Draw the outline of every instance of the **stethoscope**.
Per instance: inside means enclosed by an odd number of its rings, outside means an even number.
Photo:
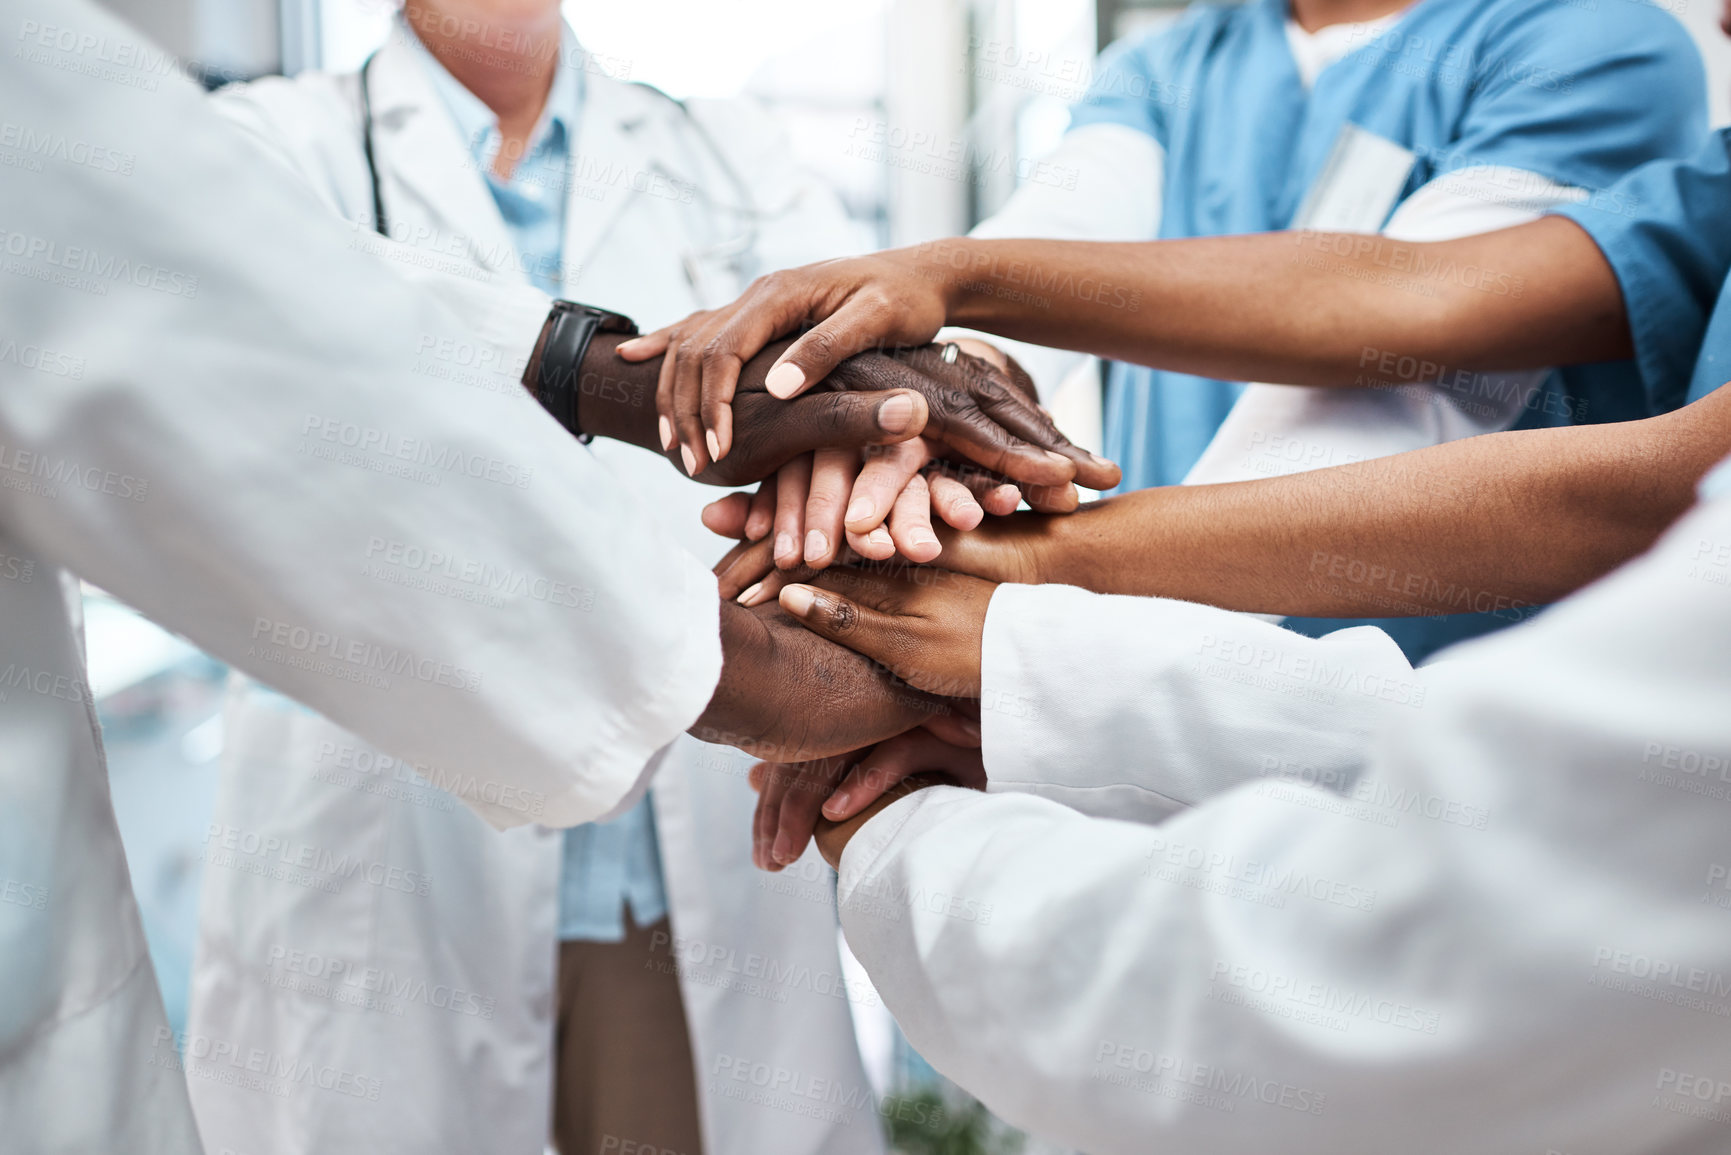
[[[711,260],[727,264],[744,284],[746,257],[755,250],[761,235],[761,222],[767,217],[757,209],[750,186],[731,163],[709,130],[692,114],[686,104],[649,85],[640,85],[675,105],[712,157],[738,198],[738,204],[725,205],[708,194],[703,188],[678,176],[658,160],[651,163],[651,173],[682,189],[686,189],[715,216],[731,216],[742,223],[738,234],[720,242],[687,251],[682,258],[685,276],[700,299],[709,299],[702,268]],[[389,238],[389,227],[378,164],[370,89],[370,71],[378,52],[373,52],[362,65],[359,76],[363,152],[368,172],[376,233]],[[564,200],[568,206],[573,179],[574,158],[568,162]]]

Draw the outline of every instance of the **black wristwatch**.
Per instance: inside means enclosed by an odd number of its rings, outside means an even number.
[[[639,332],[635,322],[624,315],[566,300],[555,300],[542,329],[526,368],[522,383],[543,407],[568,431],[585,444],[593,438],[582,431],[578,418],[579,377],[583,360],[594,336],[597,332],[634,336]]]

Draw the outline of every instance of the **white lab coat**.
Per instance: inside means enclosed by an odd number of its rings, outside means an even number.
[[[506,799],[541,798],[545,820],[569,826],[608,812],[635,784],[645,760],[693,723],[712,694],[721,663],[713,579],[646,516],[626,487],[533,406],[506,407],[418,370],[417,348],[426,336],[485,346],[501,360],[522,358],[545,306],[537,294],[468,291],[468,322],[351,244],[324,204],[269,168],[235,163],[249,146],[144,39],[85,0],[4,0],[0,7],[15,44],[0,74],[0,98],[24,159],[0,184],[0,648],[0,1147],[20,1155],[192,1155],[200,1150],[174,1040],[165,1023],[108,797],[101,741],[85,679],[75,574],[100,584],[225,661],[269,681],[386,747],[489,784],[464,799],[498,826],[524,821]],[[593,592],[593,613],[525,597],[494,607],[386,588],[361,573],[371,537],[424,542]],[[256,1099],[318,1105],[372,1092],[364,1077],[297,1054],[239,1050],[222,1038],[186,1047],[193,1080],[249,1083]],[[487,343],[482,332],[517,334],[509,348]]]
[[[436,753],[420,771],[384,757],[338,725],[243,682],[231,692],[215,831],[261,831],[285,845],[362,849],[404,881],[400,890],[351,879],[336,893],[232,867],[217,846],[208,856],[188,1031],[371,1073],[380,1089],[376,1101],[267,1099],[227,1083],[195,1082],[192,1099],[208,1144],[251,1154],[541,1152],[548,1136],[561,832],[533,826],[496,836],[434,788],[446,764]],[[821,860],[773,886],[750,866],[748,756],[683,737],[662,757],[652,792],[709,1155],[881,1151],[880,1129],[867,1101],[846,1110],[801,1111],[797,1103],[755,1101],[734,1073],[762,1064],[859,1091],[867,1087],[852,1029],[849,998],[876,998],[842,981],[834,906]],[[802,176],[764,116],[745,102],[698,102],[692,112],[715,145],[665,95],[588,71],[566,230],[564,296],[628,313],[647,329],[732,299],[758,271],[834,255],[848,243],[844,217],[833,195]],[[376,148],[390,233],[450,270],[481,268],[520,281],[512,239],[422,63],[399,26],[370,69]],[[356,76],[312,74],[225,90],[214,101],[352,223],[357,246],[373,247],[371,191],[362,155]],[[682,478],[659,456],[601,440],[593,452],[654,508],[667,531],[708,562],[727,546],[700,526],[699,511],[718,491]],[[485,582],[464,584],[453,566],[434,567],[384,545],[373,559],[392,580],[432,580],[447,596],[486,596]],[[474,370],[456,356],[448,368],[469,376],[499,411],[529,404],[511,371]],[[734,211],[745,202],[759,206],[755,223]]]
[[[1012,1123],[1096,1154],[1354,1151],[1718,1155],[1731,1135],[1731,649],[1731,497],[1692,512],[1647,555],[1530,623],[1456,649],[1416,672],[1375,638],[1298,639],[1236,614],[1150,599],[1106,598],[1117,624],[1038,642],[1044,623],[1027,599],[992,604],[1025,664],[1062,647],[1085,653],[1103,710],[1052,695],[1076,661],[1035,682],[997,677],[988,636],[986,692],[1020,698],[1021,736],[1047,731],[1013,774],[1067,766],[1066,800],[1090,800],[1099,818],[1026,794],[931,789],[886,808],[844,851],[839,888],[846,937],[920,1053]],[[995,776],[1015,755],[986,715],[986,766]],[[1147,708],[1185,677],[1195,684],[1164,708]],[[1033,762],[1062,748],[1064,763]]]

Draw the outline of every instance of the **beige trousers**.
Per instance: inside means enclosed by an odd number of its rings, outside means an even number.
[[[561,1155],[702,1155],[697,1094],[689,1036],[666,918],[648,927],[636,927],[627,911],[627,936],[621,944],[572,941],[560,943],[557,1019],[555,1029],[554,1143]]]

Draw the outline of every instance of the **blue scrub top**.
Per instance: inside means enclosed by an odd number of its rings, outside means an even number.
[[[1659,412],[1702,398],[1731,379],[1731,247],[1731,130],[1712,133],[1694,156],[1685,161],[1659,161],[1637,170],[1599,200],[1559,211],[1585,229],[1602,251],[1618,279],[1633,336],[1642,384],[1651,407]]]
[[[1699,54],[1687,32],[1669,14],[1642,3],[1601,4],[1591,12],[1552,0],[1418,0],[1394,26],[1323,71],[1307,92],[1287,43],[1287,0],[1251,0],[1242,6],[1196,5],[1165,31],[1117,43],[1104,56],[1096,83],[1073,112],[1072,126],[1114,122],[1148,132],[1166,151],[1160,237],[1178,238],[1272,231],[1288,227],[1346,125],[1354,124],[1413,150],[1417,161],[1402,196],[1449,172],[1482,165],[1512,166],[1602,196],[1622,175],[1650,160],[1691,154],[1706,131],[1705,79]],[[1123,490],[1178,483],[1198,459],[1242,389],[1240,385],[1136,366],[1114,365],[1108,379],[1105,450],[1125,467]],[[1632,363],[1568,370],[1534,403],[1527,424],[1554,424],[1564,412],[1593,422],[1630,419],[1653,413]],[[1506,611],[1499,616],[1377,620],[1416,662],[1453,640],[1496,629],[1523,615]],[[1362,622],[1296,619],[1287,624],[1316,635]]]

